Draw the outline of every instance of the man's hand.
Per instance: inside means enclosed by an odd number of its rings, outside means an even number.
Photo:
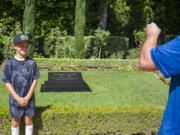
[[[155,39],[158,39],[159,33],[160,35],[161,30],[155,23],[151,23],[147,25],[146,30],[146,38],[149,39],[153,39],[151,38]]]

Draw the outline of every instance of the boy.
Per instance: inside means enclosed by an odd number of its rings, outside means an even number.
[[[164,44],[165,45],[160,45],[156,47],[158,37],[161,31],[159,27],[154,23],[152,23],[147,25],[146,32],[146,39],[142,48],[140,56],[140,67],[141,69],[150,70],[160,70],[164,77],[171,77],[171,81],[170,85],[168,101],[166,107],[161,125],[159,132],[159,135],[180,135],[180,35],[175,38],[169,42]]]
[[[29,42],[29,38],[27,35],[23,34],[19,34],[14,37],[14,42],[13,47],[16,51],[16,55],[13,57],[7,60],[6,65],[5,63],[4,69],[2,75],[2,80],[4,83],[10,94],[9,97],[9,107],[12,118],[11,134],[14,135],[19,135],[19,129],[20,119],[24,114],[24,120],[26,125],[26,129],[25,131],[26,135],[32,135],[33,133],[33,129],[32,116],[34,116],[35,112],[35,105],[34,90],[37,83],[37,79],[40,77],[39,74],[35,61],[30,58],[26,56],[26,54],[28,50]]]

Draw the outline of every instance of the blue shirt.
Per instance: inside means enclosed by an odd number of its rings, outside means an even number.
[[[2,73],[2,81],[6,83],[9,82],[13,87],[16,93],[21,97],[25,97],[29,91],[30,88],[32,84],[33,80],[35,80],[40,77],[38,69],[36,64],[35,61],[28,57],[23,61],[20,61],[16,60],[13,56],[13,58],[8,59],[4,67],[4,69]],[[18,107],[20,106],[18,103],[10,93],[10,99],[9,101],[10,105],[14,105]],[[33,106],[34,106],[34,94],[33,94],[30,100],[28,105]]]
[[[164,77],[171,77],[170,89],[169,90],[169,95],[166,107],[161,125],[159,133],[159,135],[180,135],[180,36],[177,36],[176,38],[169,42],[163,45],[160,45],[156,47],[151,50],[151,56],[153,61]]]

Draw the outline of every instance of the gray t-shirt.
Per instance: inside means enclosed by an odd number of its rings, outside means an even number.
[[[13,57],[9,59],[8,59],[4,67],[4,69],[2,75],[2,81],[6,83],[9,82],[13,87],[16,93],[21,97],[25,97],[27,94],[32,84],[33,80],[35,80],[39,78],[40,77],[38,69],[36,64],[34,60],[28,57],[23,61],[18,61]],[[10,93],[9,101],[10,105],[14,105],[18,107],[20,106],[18,103]],[[30,100],[28,106],[34,106],[34,92]]]

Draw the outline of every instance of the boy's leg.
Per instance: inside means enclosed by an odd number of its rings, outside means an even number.
[[[19,127],[20,119],[18,119],[12,118],[12,122],[11,133],[13,135],[19,135]]]
[[[33,128],[32,117],[26,116],[24,118],[26,126],[25,133],[25,135],[33,135]]]
[[[32,125],[32,117],[28,116],[24,116],[25,124],[28,125]]]

